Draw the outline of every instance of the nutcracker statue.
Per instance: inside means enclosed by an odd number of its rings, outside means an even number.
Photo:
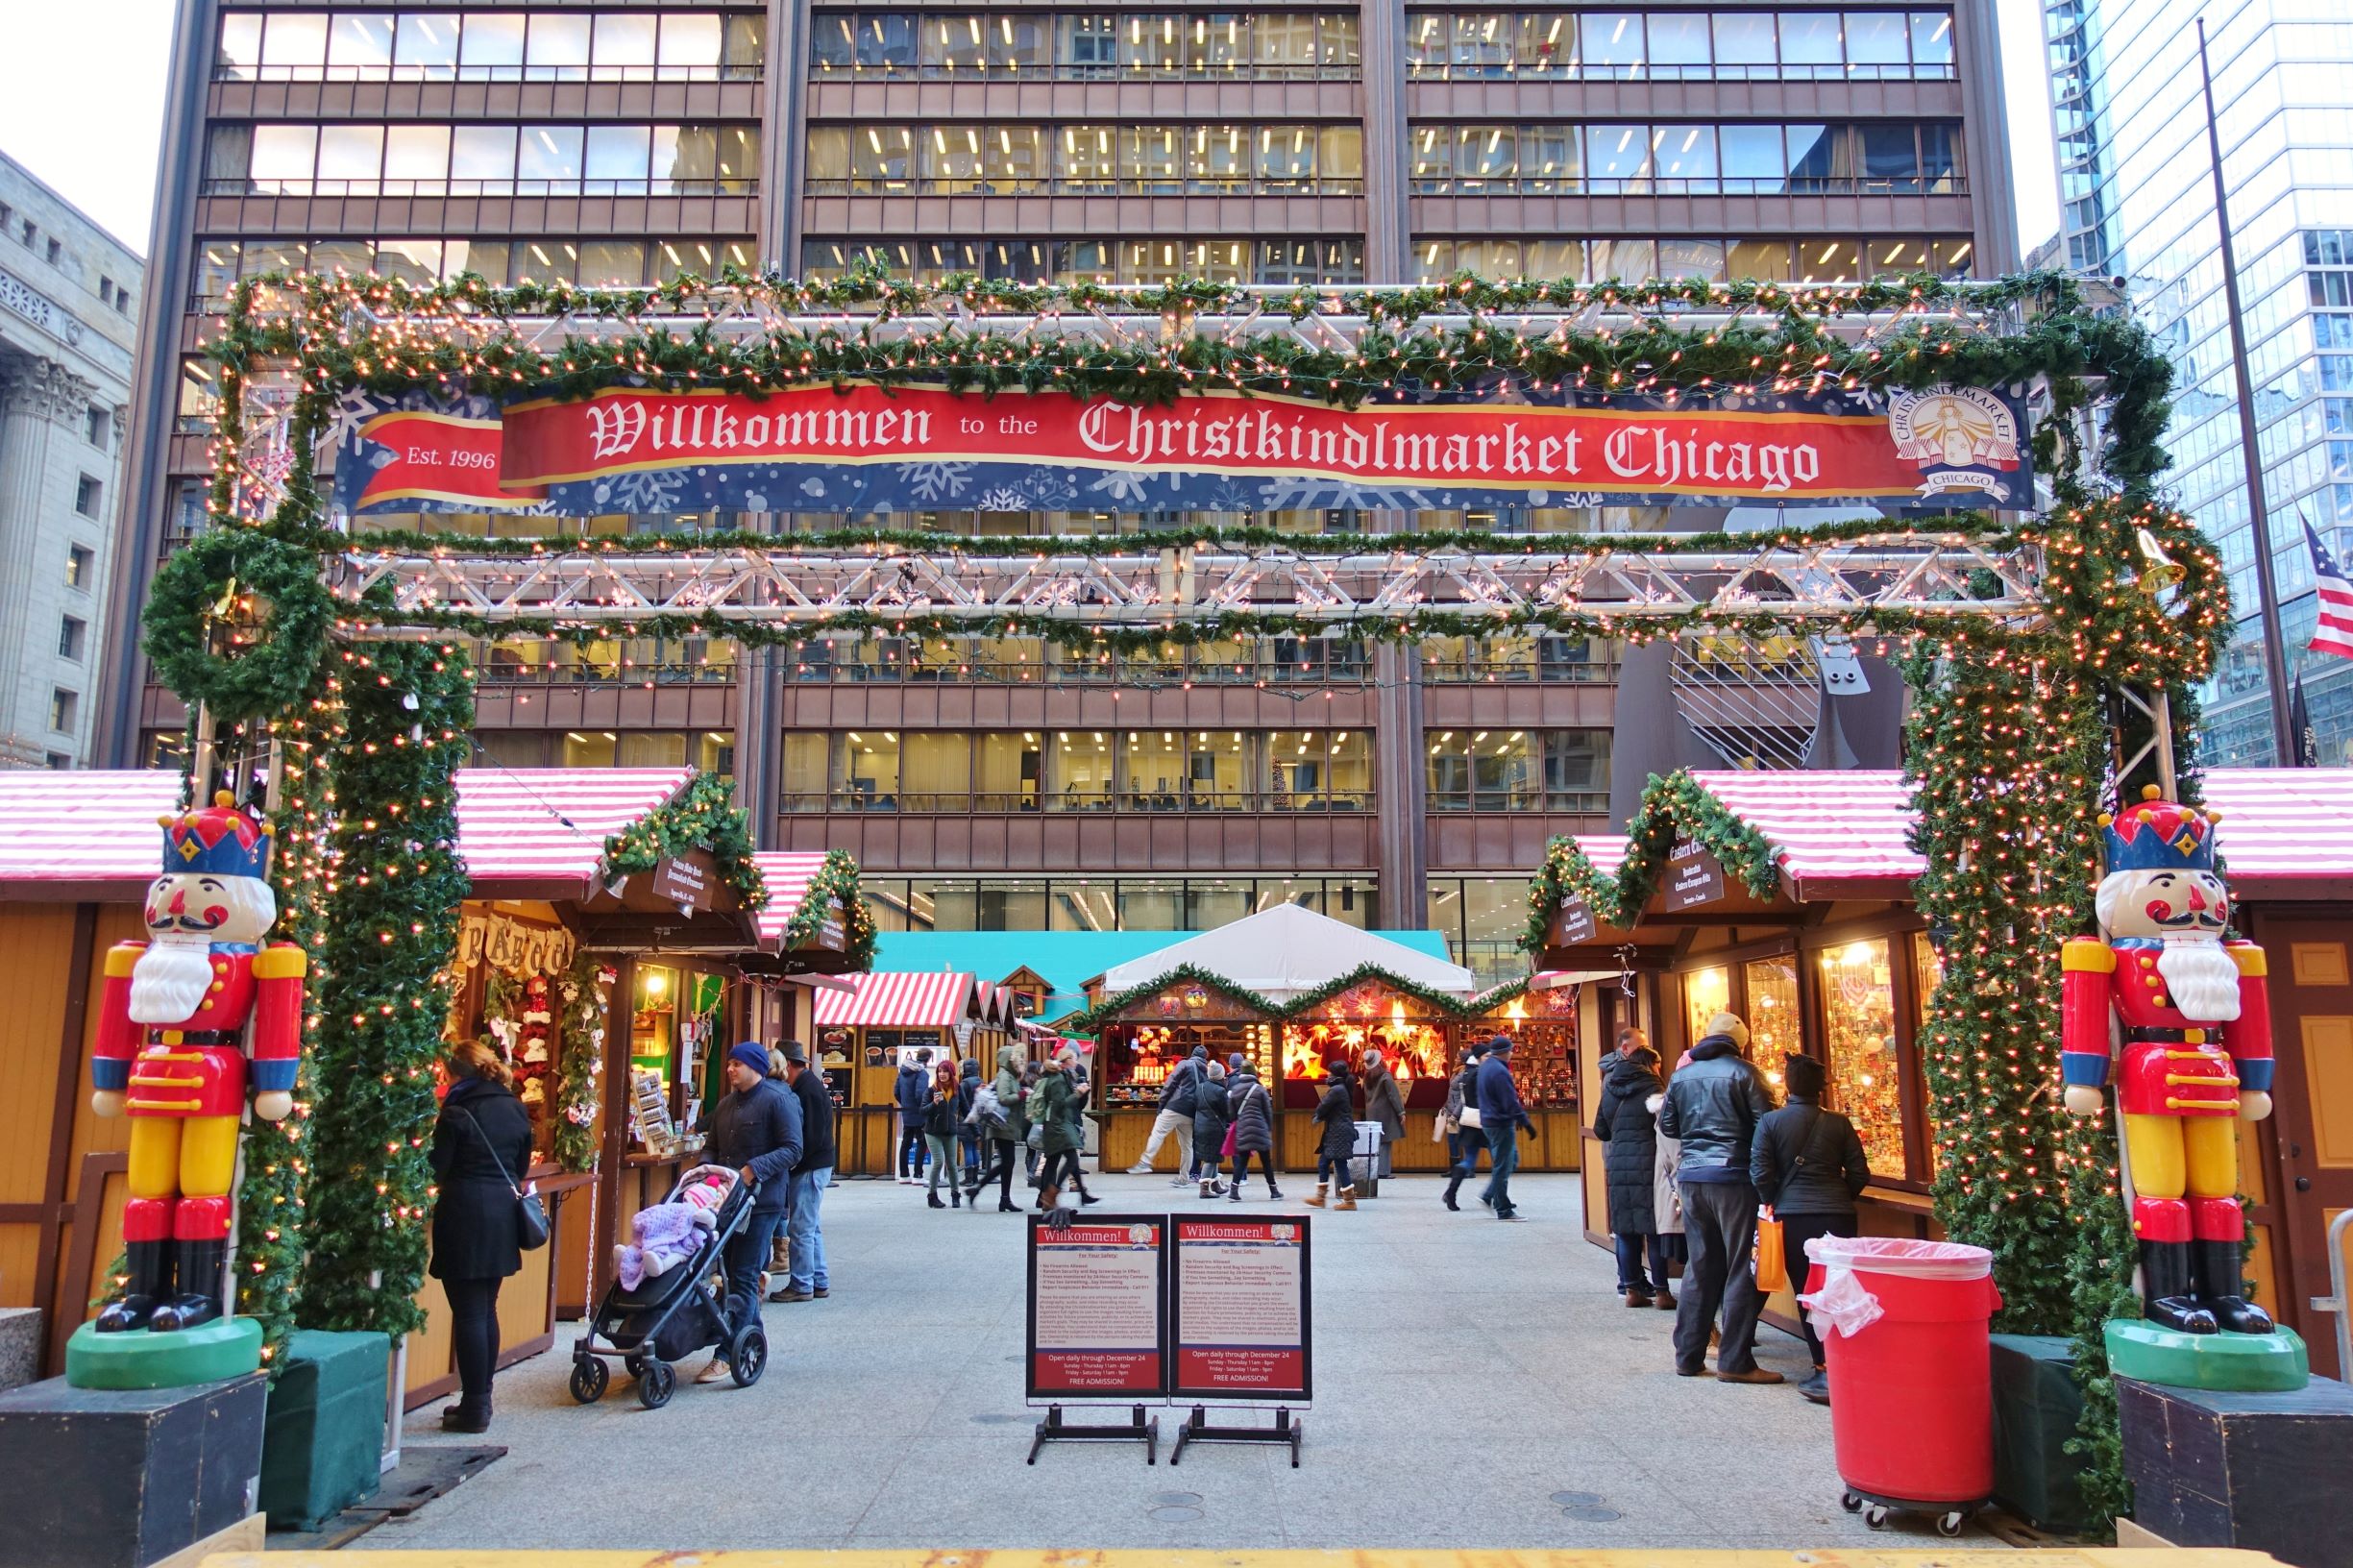
[[[2225,936],[2231,908],[2215,858],[2218,816],[2167,800],[2150,785],[2142,800],[2100,821],[2105,829],[2105,872],[2095,896],[2100,935],[2069,941],[2063,945],[2062,1056],[2066,1110],[2081,1117],[2104,1114],[2113,1077],[2142,1273],[2145,1322],[2111,1322],[2107,1337],[2116,1370],[2151,1381],[2217,1387],[2274,1387],[2294,1360],[2293,1386],[2302,1386],[2303,1346],[2241,1293],[2244,1217],[2238,1200],[2237,1123],[2269,1115],[2273,1060],[2265,953],[2252,943]]]
[[[67,1372],[99,1368],[111,1351],[206,1327],[228,1330],[223,1290],[241,1116],[251,1088],[254,1115],[274,1122],[291,1112],[304,1003],[305,951],[294,943],[263,943],[278,912],[266,873],[272,842],[269,827],[234,806],[225,791],[214,803],[163,817],[163,871],[146,894],[144,917],[152,940],[120,943],[108,952],[93,1064],[95,1114],[131,1117],[128,1189],[122,1226],[129,1275],[124,1293],[77,1334]],[[145,1385],[118,1370],[92,1375],[101,1386]]]

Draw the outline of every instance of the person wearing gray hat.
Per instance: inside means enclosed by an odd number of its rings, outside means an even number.
[[[1481,1201],[1490,1207],[1499,1220],[1522,1220],[1508,1194],[1508,1180],[1518,1164],[1517,1139],[1521,1129],[1533,1126],[1510,1073],[1509,1056],[1516,1042],[1509,1034],[1500,1034],[1490,1039],[1476,1080],[1482,1134],[1493,1157],[1490,1180],[1481,1194]]]

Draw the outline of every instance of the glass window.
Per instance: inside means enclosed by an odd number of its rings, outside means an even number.
[[[1851,943],[1819,955],[1831,1108],[1845,1113],[1854,1124],[1875,1175],[1902,1178],[1906,1171],[1889,941],[1885,938]]]
[[[1650,12],[1646,18],[1650,61],[1655,72],[1671,77],[1704,77],[1711,60],[1710,19],[1704,12]]]
[[[588,194],[643,194],[649,178],[650,127],[641,125],[601,125],[587,128],[582,165]]]
[[[353,74],[365,73],[380,75],[390,66],[393,58],[394,17],[388,14],[380,15],[344,12],[333,16],[328,50],[329,67]]]
[[[1316,144],[1314,129],[1307,125],[1261,127],[1258,145],[1258,177],[1277,189],[1311,189],[1316,177]]]
[[[423,186],[440,187],[448,179],[451,159],[452,129],[445,125],[394,125],[387,129],[383,169],[388,194],[407,194]]]
[[[760,14],[731,13],[724,17],[723,76],[728,80],[759,80],[765,73],[766,17]]]
[[[1508,12],[1467,12],[1456,14],[1449,61],[1458,79],[1504,76],[1515,54],[1516,25]]]
[[[962,733],[920,732],[908,734],[903,747],[902,809],[913,811],[963,811],[969,808],[971,737]]]
[[[1660,125],[1652,129],[1653,165],[1659,180],[1659,189],[1667,192],[1711,190],[1717,186],[1717,165],[1716,128],[1711,125]]]
[[[1840,67],[1843,62],[1840,15],[1835,12],[1784,12],[1779,14],[1781,58],[1784,66]],[[1826,73],[1801,71],[1792,74],[1813,75]]]
[[[1943,194],[1957,190],[1964,173],[1958,128],[1950,124],[1930,123],[1920,125],[1921,165],[1927,192]]]
[[[1508,281],[1521,277],[1521,247],[1518,241],[1509,239],[1483,240],[1464,239],[1457,242],[1457,266],[1486,280]]]
[[[1520,73],[1540,76],[1558,76],[1570,68],[1575,55],[1576,20],[1572,13],[1556,12],[1524,13],[1519,17],[1514,64]]]
[[[1849,12],[1844,14],[1847,62],[1859,67],[1900,67],[1908,65],[1908,18],[1904,13],[1893,12]],[[1866,76],[1905,73],[1868,68],[1856,74]]]
[[[1251,31],[1252,64],[1257,71],[1276,75],[1302,75],[1310,72],[1317,61],[1317,18],[1312,14],[1262,14],[1255,18]]]
[[[1669,238],[1661,240],[1659,246],[1659,276],[1663,278],[1679,278],[1722,282],[1728,277],[1726,245],[1717,241]]]
[[[462,75],[478,78],[512,79],[519,77],[525,57],[526,19],[523,14],[483,12],[467,15],[459,37],[459,61]]]
[[[1582,66],[1590,74],[1617,77],[1637,76],[1645,58],[1643,17],[1637,12],[1588,12],[1581,15],[1579,37]]]
[[[530,16],[527,54],[527,76],[535,80],[585,80],[592,55],[590,16],[538,12]],[[472,30],[471,18],[468,25],[469,36]]]
[[[199,244],[193,292],[202,300],[222,300],[230,294],[238,276],[241,248],[238,241],[232,239],[206,239]]]
[[[722,61],[723,46],[722,16],[715,12],[668,14],[661,18],[657,63],[661,77],[672,79],[686,77],[707,79]],[[600,33],[600,54],[602,40]]]
[[[632,239],[592,239],[579,242],[580,257],[576,281],[584,284],[599,285],[635,286],[644,282],[646,248],[644,242]]]
[[[1064,731],[1053,736],[1052,772],[1048,779],[1048,807],[1059,810],[1110,810],[1114,796],[1115,752],[1109,733],[1098,731]]]
[[[1923,239],[1876,239],[1866,245],[1870,275],[1874,277],[1895,276],[1927,269],[1929,260],[1927,242]]]
[[[1004,13],[989,18],[987,66],[993,72],[1012,74],[1044,74],[1049,61],[1049,17]]]
[[[430,79],[444,79],[454,75],[459,56],[459,24],[457,16],[419,12],[402,12],[397,19],[394,49],[396,62],[404,73]]]
[[[1354,70],[1360,66],[1360,28],[1359,15],[1353,12],[1339,13],[1327,12],[1320,15],[1318,25],[1322,64],[1330,69]]]
[[[825,735],[807,732],[788,732],[784,735],[781,770],[782,809],[788,812],[814,812],[825,809],[830,741]]]
[[[494,194],[514,178],[518,128],[511,126],[460,126],[453,129],[452,136],[451,176],[453,189],[461,195],[491,186]]]
[[[834,738],[832,788],[835,809],[888,811],[899,810],[900,743],[895,731],[850,731]]]
[[[839,194],[834,183],[847,184],[851,170],[851,133],[846,127],[809,127],[804,139],[805,182],[810,192],[816,194]]]
[[[1543,735],[1543,763],[1546,809],[1557,812],[1602,813],[1607,811],[1612,733],[1606,729],[1549,731]]]
[[[1775,193],[1782,189],[1786,180],[1787,165],[1782,128],[1777,125],[1725,125],[1719,128],[1722,173],[1728,194]]]
[[[224,80],[254,80],[261,61],[261,40],[263,16],[256,12],[232,12],[222,17],[215,58],[215,75]]]
[[[1861,277],[1859,245],[1851,241],[1809,239],[1799,242],[1800,279],[1810,282],[1854,281]]]
[[[1950,67],[1954,61],[1952,14],[1948,12],[1913,12],[1909,15],[1911,53],[1915,67]]]
[[[1360,124],[1326,125],[1318,130],[1316,173],[1319,184],[1326,189],[1349,188],[1363,178],[1362,132]]]
[[[1765,75],[1777,61],[1775,22],[1770,12],[1720,12],[1713,14],[1714,59],[1719,70],[1728,67],[1757,67],[1752,71],[1743,71],[1739,74]]]
[[[1121,878],[1115,886],[1118,928],[1126,930],[1159,931],[1182,929],[1179,923],[1184,908],[1184,885],[1182,880],[1155,878]]]
[[[1587,278],[1584,244],[1581,240],[1570,239],[1529,240],[1526,244],[1525,275],[1532,279],[1578,282]]]
[[[854,188],[870,191],[909,189],[913,136],[911,128],[904,126],[861,126],[851,135],[851,175]]]
[[[1042,806],[1042,754],[1038,732],[985,733],[977,738],[974,771],[975,810],[999,812],[1037,812]]]
[[[1717,1013],[1728,1009],[1729,1001],[1728,972],[1725,968],[1718,967],[1687,971],[1681,976],[1687,1046],[1704,1037],[1708,1020]]]
[[[934,126],[924,135],[920,173],[926,191],[942,193],[970,192],[978,188],[981,175],[981,129],[973,126]]]
[[[332,125],[319,128],[317,177],[325,193],[335,194],[375,190],[382,170],[385,127],[380,125]]]
[[[325,60],[329,17],[323,13],[277,12],[269,16],[262,50],[262,64],[266,72],[282,74],[299,70],[314,74]]]
[[[1817,194],[1833,189],[1831,181],[1850,179],[1853,173],[1852,151],[1841,128],[1816,124],[1793,124],[1785,127],[1790,191]]]
[[[984,173],[988,190],[997,193],[1032,192],[1042,187],[1044,160],[1041,128],[1027,125],[1006,126],[990,127],[984,139]]]
[[[1657,276],[1655,242],[1648,239],[1598,239],[1591,242],[1591,275],[1594,280],[1614,279],[1625,281],[1644,280]]]
[[[625,80],[650,80],[657,58],[657,17],[650,12],[604,12],[594,17],[592,58],[599,77],[618,77]]]
[[[1790,242],[1778,240],[1744,240],[1731,242],[1728,258],[1728,275],[1735,280],[1786,281],[1794,278]]]
[[[1187,64],[1190,70],[1201,73],[1232,74],[1249,59],[1243,19],[1239,14],[1229,12],[1191,16],[1188,35]]]
[[[1058,128],[1055,146],[1055,177],[1062,188],[1073,191],[1107,191],[1113,188],[1117,170],[1115,152],[1117,140],[1114,128],[1106,125],[1067,125]]]
[[[1535,125],[1518,129],[1518,171],[1521,190],[1533,193],[1568,192],[1580,189],[1580,139],[1576,126]]]
[[[1943,278],[1965,279],[1971,276],[1973,269],[1973,243],[1967,239],[1938,239],[1930,242],[1933,268]]]
[[[1585,128],[1584,174],[1592,189],[1603,194],[1637,192],[1648,189],[1647,176],[1650,172],[1650,150],[1649,128],[1636,125],[1590,125]]]
[[[1189,184],[1194,188],[1238,189],[1247,188],[1251,159],[1249,133],[1244,128],[1229,125],[1202,125],[1188,128],[1186,138],[1186,172]]]
[[[375,253],[375,269],[383,276],[401,280],[414,285],[430,285],[440,280],[444,243],[431,239],[387,239],[377,241]]]
[[[1243,918],[1252,912],[1253,889],[1249,879],[1195,878],[1187,883],[1184,929],[1209,930]]]
[[[1426,74],[1435,77],[1445,76],[1451,49],[1451,18],[1445,12],[1411,12],[1408,17],[1407,55],[1409,74]]]
[[[312,270],[322,273],[340,272],[356,276],[365,273],[375,264],[374,247],[369,241],[357,239],[321,239],[313,242],[309,249],[308,264]]]
[[[1173,192],[1178,189],[1182,163],[1179,128],[1171,126],[1139,126],[1126,128],[1121,134],[1120,177],[1126,188],[1144,193]]]
[[[617,754],[618,766],[628,768],[675,767],[684,765],[687,760],[687,741],[683,734],[672,732],[629,733],[622,736]]]
[[[316,165],[318,127],[304,125],[264,124],[251,127],[250,154],[252,188],[260,194],[306,192]],[[216,174],[221,172],[223,138],[216,135],[212,149]]]
[[[1453,162],[1457,190],[1467,192],[1512,189],[1517,172],[1517,135],[1514,126],[1464,126],[1457,129]]]
[[[1783,1065],[1786,1055],[1804,1053],[1797,979],[1797,958],[1791,955],[1779,955],[1748,962],[1743,966],[1746,1016],[1751,1037],[1747,1055],[1777,1094],[1783,1090]]]
[[[1107,74],[1115,69],[1118,57],[1118,19],[1108,13],[1063,14],[1057,17],[1056,61],[1074,74],[1089,76]]]
[[[1415,190],[1431,193],[1442,193],[1448,190],[1457,137],[1439,126],[1420,125],[1413,128],[1410,155],[1409,173]],[[1424,277],[1443,277],[1455,270],[1450,258],[1443,268],[1424,267]],[[1467,136],[1471,128],[1461,128],[1459,135]]]
[[[515,177],[527,194],[576,187],[581,178],[581,128],[576,125],[524,125],[523,130],[523,150],[515,160]]]
[[[1866,122],[1855,128],[1860,134],[1862,153],[1862,172],[1871,184],[1867,188],[1910,193],[1919,189],[1919,150],[1915,126],[1909,123]]]
[[[922,17],[920,63],[926,72],[978,74],[985,61],[984,18],[970,14],[928,14]]]
[[[570,768],[614,767],[618,747],[618,737],[612,732],[574,732],[565,734],[562,766]]]
[[[1130,811],[1174,811],[1182,809],[1186,746],[1175,731],[1129,732],[1124,744],[1125,776],[1121,803]]]

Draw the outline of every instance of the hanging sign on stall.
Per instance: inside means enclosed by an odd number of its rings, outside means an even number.
[[[1305,1220],[1288,1217],[1212,1219],[1178,1216],[1171,1218],[1172,1359],[1169,1392],[1174,1399],[1307,1400],[1311,1395],[1309,1234]]]
[[[1057,1231],[1040,1219],[1030,1226],[1026,1395],[1031,1399],[1131,1399],[1162,1396],[1165,1390],[1165,1304],[1164,1215],[1094,1216]]]
[[[656,864],[651,873],[651,890],[656,899],[678,906],[682,912],[705,913],[716,907],[710,869],[695,859],[666,857]]]
[[[485,963],[501,972],[524,975],[561,973],[571,966],[576,942],[570,930],[515,919],[496,912],[465,915],[461,920],[455,961],[462,968],[470,968]]]
[[[1598,922],[1593,911],[1583,898],[1572,894],[1563,896],[1554,912],[1547,935],[1548,943],[1557,946],[1573,945],[1593,940],[1598,931]]]
[[[1678,840],[1669,852],[1661,893],[1662,908],[1671,913],[1722,899],[1727,890],[1722,863],[1693,840]]]

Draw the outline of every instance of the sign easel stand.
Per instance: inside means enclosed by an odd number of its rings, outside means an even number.
[[[1212,1442],[1287,1444],[1290,1451],[1290,1467],[1300,1467],[1300,1445],[1303,1434],[1303,1421],[1292,1415],[1287,1407],[1277,1407],[1273,1426],[1213,1426],[1208,1422],[1206,1406],[1196,1404],[1179,1428],[1171,1455],[1171,1468],[1178,1465],[1187,1443],[1207,1441]]]
[[[1045,1418],[1037,1424],[1026,1463],[1034,1465],[1043,1445],[1057,1441],[1142,1441],[1147,1448],[1147,1465],[1157,1464],[1158,1416],[1146,1417],[1144,1405],[1132,1405],[1129,1423],[1081,1425],[1065,1422],[1063,1405],[1049,1405]]]

